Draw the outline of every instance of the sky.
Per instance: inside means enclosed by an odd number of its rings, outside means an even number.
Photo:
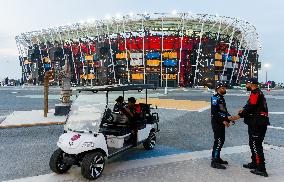
[[[259,60],[264,64],[268,63],[272,66],[267,70],[269,80],[273,80],[277,82],[284,82],[284,71],[282,71],[284,67],[284,48],[283,44],[284,40],[284,13],[283,9],[284,5],[284,0],[270,0],[268,1],[260,0],[170,0],[100,0],[9,0],[0,0],[0,59],[0,80],[7,76],[10,78],[21,78],[21,70],[18,59],[18,52],[15,42],[15,36],[24,32],[30,31],[78,22],[82,20],[86,20],[90,18],[103,19],[108,15],[114,16],[118,13],[122,15],[132,12],[135,13],[142,13],[146,11],[150,13],[159,12],[171,12],[175,10],[178,12],[186,12],[215,14],[232,17],[237,17],[246,20],[255,26],[259,34],[262,47]],[[265,81],[265,74],[266,70],[262,69],[259,73],[259,81]]]

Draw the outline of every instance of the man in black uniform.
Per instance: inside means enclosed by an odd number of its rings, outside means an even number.
[[[222,164],[228,164],[228,162],[221,159],[220,157],[220,153],[225,140],[225,127],[229,127],[230,126],[230,122],[228,118],[230,115],[227,110],[225,101],[224,96],[226,93],[226,89],[225,84],[221,83],[218,83],[216,90],[217,93],[212,96],[211,99],[211,119],[212,127],[214,134],[214,143],[213,147],[212,156],[211,167],[219,169],[226,169],[226,167]]]
[[[264,156],[262,143],[264,139],[267,129],[267,125],[270,125],[269,120],[268,113],[268,109],[265,97],[262,91],[258,87],[258,80],[255,78],[251,78],[246,85],[247,90],[251,92],[249,99],[243,109],[239,111],[238,116],[233,116],[229,119],[236,120],[240,118],[244,118],[244,122],[248,125],[249,143],[251,151],[251,156],[252,162],[243,165],[244,168],[254,169],[250,172],[257,175],[265,176],[263,177],[268,177],[265,166],[265,160]]]

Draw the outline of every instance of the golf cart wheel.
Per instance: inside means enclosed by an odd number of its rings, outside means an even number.
[[[150,132],[150,133],[147,139],[143,144],[144,148],[147,150],[151,150],[155,147],[156,141],[156,136],[155,132]]]
[[[58,174],[62,174],[67,172],[71,167],[71,165],[68,165],[63,162],[63,159],[65,154],[60,148],[56,150],[52,155],[50,159],[49,165],[51,170],[56,173]]]
[[[82,161],[81,170],[82,176],[90,180],[94,180],[101,176],[102,173],[104,169],[105,163],[105,156],[103,153],[99,152],[91,152],[93,153],[86,154]]]

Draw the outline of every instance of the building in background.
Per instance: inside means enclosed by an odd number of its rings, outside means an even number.
[[[217,81],[224,81],[231,85],[239,85],[251,77],[258,77],[258,69],[260,65],[258,58],[258,53],[260,49],[260,45],[255,27],[248,22],[235,18],[203,14],[181,13],[155,13],[151,14],[143,14],[119,16],[101,20],[89,20],[85,22],[25,33],[15,37],[19,52],[19,58],[22,69],[22,81],[26,83],[42,84],[45,71],[53,70],[53,83],[61,84],[62,72],[66,58],[71,68],[71,83],[78,85],[97,85],[119,83],[123,84],[130,83],[151,83],[164,88],[166,80],[169,87],[205,86],[214,87]]]

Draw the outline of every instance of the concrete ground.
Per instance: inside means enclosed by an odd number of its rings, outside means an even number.
[[[267,178],[251,174],[250,170],[240,167],[250,158],[249,147],[247,146],[240,146],[225,148],[223,150],[223,158],[229,161],[229,164],[226,170],[221,170],[210,168],[210,158],[207,157],[210,155],[211,150],[172,155],[160,157],[127,161],[128,162],[109,163],[102,176],[95,181],[114,182],[123,182],[127,181],[132,182],[157,182],[180,181],[189,182],[187,181],[202,182],[218,182],[222,181],[231,182],[250,182],[254,181],[263,182],[269,181],[278,182],[282,182],[284,179],[283,169],[284,171],[284,148],[280,147],[265,145],[265,152],[268,162],[267,169],[270,176]],[[68,173],[63,175],[51,174],[42,175],[33,177],[23,178],[15,180],[11,180],[10,182],[37,182],[35,181],[48,182],[52,181],[55,182],[83,182],[87,180],[82,177],[80,173],[80,168],[74,166]]]
[[[177,177],[170,177],[166,170],[164,174],[160,173],[163,168],[167,169],[167,164],[161,164],[150,165],[149,170],[144,174],[141,172],[131,176],[133,169],[125,169],[126,177],[123,177],[124,172],[113,171],[110,167],[115,164],[126,164],[137,163],[137,160],[147,160],[153,156],[158,160],[168,161],[162,157],[176,155],[189,154],[202,151],[210,151],[213,143],[213,135],[210,120],[210,110],[199,111],[192,111],[169,109],[158,109],[160,116],[160,131],[157,137],[157,144],[155,150],[151,151],[146,151],[138,147],[126,152],[111,160],[101,180],[110,181],[115,178],[123,180],[134,181],[136,178],[143,181],[143,176],[148,175],[153,177],[153,181],[180,181],[188,181],[196,181],[191,177],[197,177],[197,174],[202,177],[196,179],[202,181],[207,181],[206,175],[210,177],[210,181],[224,178],[224,181],[237,180],[240,173],[252,181],[266,180],[267,181],[281,179],[280,168],[282,171],[284,164],[282,159],[283,150],[273,149],[267,150],[266,153],[270,177],[266,179],[256,177],[240,166],[249,159],[249,152],[226,154],[225,158],[228,159],[231,164],[226,172],[216,171],[208,167],[210,161],[208,157],[210,154],[205,157],[183,161],[172,161],[168,162],[169,166],[177,166]],[[18,179],[40,175],[49,175],[51,172],[48,165],[49,159],[52,153],[56,148],[56,142],[63,131],[63,125],[56,125],[52,126],[41,126],[17,128],[5,129],[0,129],[0,139],[1,143],[0,148],[0,181]],[[282,89],[269,92],[264,92],[267,98],[270,114],[271,125],[267,132],[265,143],[274,146],[284,147],[284,121],[283,117],[284,93]],[[5,90],[1,90],[0,94],[0,98],[6,102],[6,106],[0,104],[0,116],[3,116],[11,111],[23,110],[22,111],[42,108],[41,90]],[[163,95],[163,90],[157,90],[154,94],[155,98],[166,99],[201,101],[210,102],[210,97],[213,93],[204,90],[192,89],[169,89],[168,95]],[[248,145],[247,127],[240,119],[236,124],[226,130],[226,136],[224,148]],[[235,114],[244,105],[249,95],[244,90],[229,90],[225,97],[230,113]],[[51,98],[50,110],[57,102],[57,97]],[[57,95],[59,90],[52,90],[52,94]],[[152,169],[158,165],[159,167],[151,173]],[[79,176],[72,180],[76,180],[81,179]],[[9,95],[10,99],[6,99],[6,95]],[[146,169],[137,167],[141,171]],[[164,179],[158,175],[165,175]],[[202,172],[204,168],[207,173]],[[184,165],[189,166],[188,169]]]

